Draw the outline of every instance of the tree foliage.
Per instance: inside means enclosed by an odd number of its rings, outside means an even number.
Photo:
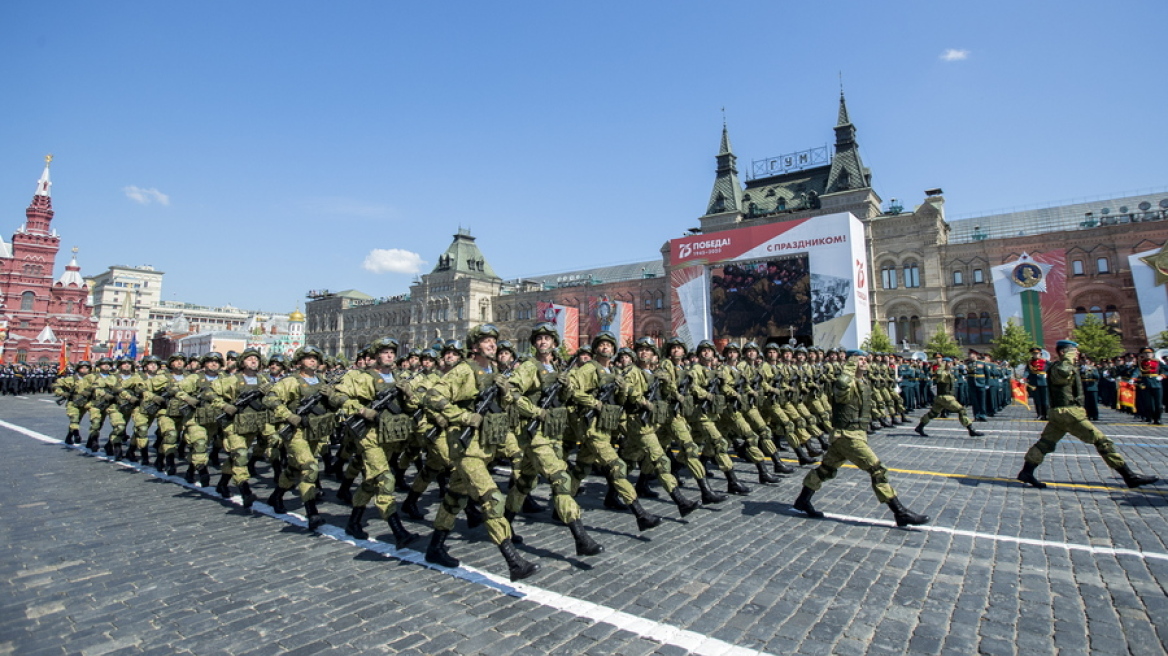
[[[1157,334],[1151,341],[1151,346],[1156,349],[1168,348],[1168,329]]]
[[[962,348],[953,337],[948,333],[943,324],[939,324],[936,330],[924,348],[927,354],[931,356],[936,353],[940,353],[945,356],[956,358],[960,358],[964,355]]]
[[[1121,338],[1095,314],[1087,314],[1082,323],[1072,331],[1072,339],[1079,343],[1079,351],[1084,355],[1096,361],[1117,356],[1123,353]]]
[[[1037,346],[1031,335],[1011,317],[1008,321],[1002,335],[992,340],[994,347],[990,353],[992,358],[997,361],[1006,360],[1013,366],[1029,361],[1030,349]]]
[[[895,347],[887,333],[885,332],[880,323],[876,323],[869,335],[861,345],[862,349],[869,352],[890,353],[894,351]]]

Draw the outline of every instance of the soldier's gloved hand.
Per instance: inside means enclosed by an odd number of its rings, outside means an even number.
[[[641,407],[647,410],[651,410],[653,408],[653,404],[648,398],[642,397],[638,403]]]
[[[499,389],[499,394],[501,399],[504,397],[510,397],[512,393],[512,387],[509,378],[503,374],[494,374],[493,382]]]
[[[592,405],[592,409],[596,411],[596,412],[600,412],[603,408],[604,404],[600,399],[594,399]]]
[[[705,401],[709,398],[709,394],[706,390],[698,388],[694,390],[694,394],[697,399],[701,401]]]
[[[363,408],[359,413],[364,420],[368,422],[373,422],[378,418],[379,414],[378,412],[370,408]]]
[[[296,414],[291,414],[285,421],[290,425],[294,427],[299,427],[302,422],[302,418]]]
[[[164,397],[157,395],[151,396],[150,402],[156,405],[162,405],[167,401]]]
[[[437,414],[434,416],[433,423],[442,430],[448,427],[449,423],[448,419],[444,415],[440,414]]]
[[[402,380],[396,383],[397,388],[402,395],[408,398],[413,396],[414,390],[412,385],[407,381]]]
[[[466,426],[474,428],[477,428],[481,426],[483,421],[483,416],[480,414],[471,412],[463,416],[462,423]]]
[[[229,416],[234,416],[238,411],[237,406],[230,404],[225,404],[222,409]]]
[[[566,388],[570,386],[570,376],[568,371],[563,371],[557,375],[557,380],[562,387]]]
[[[546,421],[548,414],[548,409],[544,408],[537,408],[536,414],[532,417],[541,421]]]

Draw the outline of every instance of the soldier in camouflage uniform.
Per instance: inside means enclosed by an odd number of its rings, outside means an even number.
[[[414,430],[413,413],[417,410],[416,393],[410,382],[395,376],[393,365],[400,344],[394,338],[381,338],[368,347],[367,354],[372,355],[373,365],[366,369],[348,371],[336,389],[347,398],[343,412],[355,418],[345,423],[359,438],[360,459],[364,466],[363,481],[353,497],[351,513],[345,529],[346,533],[358,539],[368,539],[368,534],[361,526],[368,501],[373,501],[382,519],[386,521],[393,534],[396,548],[402,549],[418,537],[404,528],[396,506],[395,492],[396,480],[391,466]]]
[[[273,420],[284,425],[277,435],[283,445],[288,465],[282,468],[275,490],[267,501],[274,511],[282,514],[287,512],[283,500],[284,495],[295,486],[304,505],[308,530],[314,531],[326,522],[317,509],[317,484],[322,468],[320,457],[336,426],[335,412],[349,399],[336,391],[317,371],[325,359],[320,350],[313,346],[307,345],[297,350],[291,361],[298,370],[296,374],[287,376],[276,383],[268,393],[265,402],[272,413]]]
[[[1070,340],[1059,340],[1056,345],[1057,359],[1047,366],[1049,398],[1048,421],[1038,440],[1026,453],[1024,466],[1017,476],[1019,481],[1036,488],[1045,488],[1046,484],[1037,479],[1034,473],[1046,456],[1055,450],[1060,440],[1068,433],[1093,446],[1109,467],[1120,474],[1128,487],[1133,488],[1158,482],[1157,477],[1137,473],[1131,470],[1112,442],[1088,420],[1083,405],[1083,390],[1077,363],[1079,357],[1078,344]]]
[[[743,417],[758,436],[758,449],[762,455],[772,460],[775,473],[786,474],[793,473],[797,470],[782,462],[778,455],[777,438],[767,417],[774,415],[774,401],[763,388],[764,381],[769,377],[769,366],[761,359],[758,345],[752,341],[745,344],[743,350],[744,359],[737,364],[744,380],[748,398],[743,413]],[[760,483],[768,483],[760,475]]]
[[[718,429],[725,435],[735,435],[743,440],[744,444],[739,452],[742,457],[753,465],[757,470],[760,484],[772,484],[780,480],[765,469],[766,454],[760,449],[760,441],[764,436],[769,443],[770,437],[769,429],[753,407],[750,379],[754,374],[753,368],[744,365],[740,360],[740,347],[732,341],[723,350],[724,361],[718,368],[718,375],[722,382],[721,394],[726,398],[726,407],[718,422]],[[748,421],[748,414],[754,421]],[[773,443],[770,450],[774,452]]]
[[[86,446],[90,451],[96,452],[99,447],[100,433],[106,419],[110,414],[109,409],[116,401],[118,378],[112,371],[114,361],[108,357],[102,357],[96,361],[96,370],[87,377],[87,387],[89,391],[89,397],[86,411],[89,415],[89,428]]]
[[[165,467],[166,475],[173,476],[177,473],[176,458],[178,454],[180,435],[180,431],[184,430],[187,418],[191,411],[191,407],[178,397],[182,381],[186,376],[186,368],[187,356],[181,352],[176,352],[167,358],[167,370],[156,376],[160,381],[151,381],[151,387],[156,390],[155,396],[150,399],[149,405],[157,405],[160,409],[157,414],[157,425],[162,437],[154,467],[160,471]]]
[[[558,454],[556,447],[561,441],[568,425],[568,411],[564,404],[570,394],[567,369],[555,358],[559,342],[558,333],[552,324],[544,322],[536,325],[529,338],[536,355],[519,363],[510,379],[520,423],[518,441],[524,452],[506,497],[504,515],[511,524],[541,475],[550,482],[556,516],[570,527],[574,540],[577,555],[597,555],[605,550],[587,534],[581,520],[581,509],[571,495],[572,480],[565,463]]]
[[[448,442],[443,436],[450,423],[442,413],[427,410],[422,417],[427,421],[419,423],[410,446],[399,460],[401,470],[405,470],[420,453],[425,453],[424,463],[411,482],[408,494],[402,505],[402,512],[414,520],[423,520],[425,516],[417,503],[433,481],[437,480],[439,484],[439,497],[445,496],[450,473],[453,468]],[[464,346],[460,340],[451,340],[442,346],[440,359],[447,373],[464,359]],[[432,389],[444,375],[436,370],[424,374],[427,389]]]
[[[809,431],[809,423],[810,413],[795,404],[794,400],[798,398],[797,385],[790,362],[782,359],[792,353],[792,348],[788,345],[780,346],[772,342],[767,344],[764,350],[769,368],[769,378],[764,380],[763,390],[773,401],[773,415],[784,423],[786,440],[796,455],[800,466],[819,464],[816,459],[809,454],[804,445],[810,446],[811,435]]]
[[[662,361],[654,373],[661,380],[662,396],[672,402],[668,420],[659,432],[663,447],[677,446],[678,454],[677,458],[693,477],[701,493],[701,504],[713,504],[725,502],[729,496],[714,491],[710,488],[704,465],[700,461],[702,449],[694,440],[687,418],[693,414],[695,407],[692,385],[693,380],[688,371],[689,366],[686,360],[687,350],[684,342],[679,337],[671,337],[665,344],[667,358]]]
[[[68,375],[58,378],[53,392],[64,401],[65,409],[69,422],[68,432],[64,442],[69,445],[80,444],[80,421],[86,411],[87,399],[89,393],[88,385],[85,381],[92,369],[91,363],[87,361],[80,361]]]
[[[434,522],[434,531],[424,558],[429,562],[447,567],[457,567],[460,563],[446,551],[445,541],[457,517],[469,503],[479,504],[484,511],[486,528],[490,540],[497,545],[507,564],[511,581],[527,578],[539,570],[540,566],[525,560],[514,548],[510,524],[504,515],[505,499],[492,478],[488,467],[507,438],[510,420],[504,408],[515,401],[507,378],[497,372],[496,352],[499,334],[494,325],[475,326],[468,334],[467,344],[474,356],[457,364],[427,392],[424,402],[431,411],[442,414],[448,423],[445,435],[454,468],[448,488]]]
[[[803,482],[803,488],[793,507],[812,518],[822,518],[824,514],[813,507],[811,498],[825,482],[834,478],[840,466],[848,461],[869,474],[874,492],[879,502],[887,504],[894,514],[898,526],[927,524],[929,517],[911,512],[903,506],[887,479],[887,470],[867,443],[867,429],[871,420],[872,390],[866,374],[868,369],[867,353],[861,350],[850,350],[841,372],[833,384],[832,406],[833,410],[833,431],[830,446],[819,467],[808,472]]]
[[[248,348],[237,356],[233,387],[235,394],[232,400],[223,406],[223,412],[227,419],[223,440],[226,448],[227,458],[216,488],[217,493],[227,499],[230,495],[229,485],[234,484],[239,489],[243,507],[250,508],[256,499],[250,487],[250,472],[248,466],[252,448],[270,424],[270,413],[264,401],[272,385],[271,381],[261,369],[261,354],[255,348]]]
[[[691,392],[694,397],[694,411],[690,418],[690,426],[703,449],[703,455],[712,457],[719,470],[726,476],[728,493],[739,495],[746,495],[750,493],[750,488],[740,483],[737,478],[727,451],[729,445],[717,427],[716,421],[725,409],[725,398],[722,394],[724,387],[716,369],[718,365],[714,344],[707,340],[701,340],[695,350],[700,361],[688,370],[692,378]]]
[[[919,435],[927,437],[924,428],[930,421],[940,416],[943,411],[952,411],[957,413],[961,425],[967,429],[968,434],[972,437],[981,437],[983,433],[974,429],[971,421],[965,412],[964,407],[954,396],[953,389],[955,382],[955,374],[952,368],[952,358],[943,357],[934,370],[933,377],[937,390],[933,405],[929,412],[922,416],[915,430]]]
[[[197,476],[202,487],[210,487],[210,474],[208,470],[208,443],[219,438],[222,429],[217,420],[225,405],[235,398],[233,379],[220,374],[224,359],[219,352],[209,352],[201,357],[202,370],[195,374],[183,376],[176,397],[194,410],[184,424],[183,440],[186,445],[188,465],[185,481],[192,484]]]
[[[150,464],[149,449],[149,428],[160,409],[160,405],[151,403],[154,397],[164,390],[165,380],[158,380],[162,360],[153,354],[143,357],[139,375],[141,382],[136,391],[141,400],[131,415],[130,427],[132,432],[132,440],[126,455],[127,459],[133,462],[140,462],[144,466]]]

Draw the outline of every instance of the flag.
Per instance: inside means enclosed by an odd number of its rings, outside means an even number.
[[[124,352],[122,342],[119,340],[116,344],[115,350],[112,354],[114,358],[121,357]]]
[[[81,359],[85,361],[91,361],[91,343],[86,343],[82,358]]]
[[[1134,412],[1135,408],[1135,387],[1133,383],[1125,381],[1119,381],[1118,386],[1118,404],[1121,408],[1126,406]]]
[[[1011,380],[1012,396],[1014,402],[1025,406],[1029,409],[1028,396],[1025,383],[1020,380]]]
[[[132,338],[128,351],[128,357],[132,360],[137,360],[138,348],[135,333]]]
[[[67,348],[66,343],[62,342],[61,349],[59,354],[58,369],[58,375],[64,375],[68,367]]]

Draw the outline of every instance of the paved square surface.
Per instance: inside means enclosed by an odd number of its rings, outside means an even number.
[[[349,509],[335,502],[336,481],[328,480],[323,534],[307,534],[296,516],[274,516],[262,501],[251,513],[202,489],[62,444],[67,422],[61,409],[44,397],[0,397],[0,654],[535,654],[1107,654],[1164,654],[1168,639],[1168,482],[1129,491],[1091,448],[1068,436],[1037,473],[1051,487],[1036,491],[1012,480],[1042,427],[1025,408],[1013,407],[980,428],[988,435],[970,439],[954,420],[933,421],[925,439],[912,432],[915,420],[871,437],[905,506],[934,518],[927,527],[896,529],[889,511],[875,501],[866,474],[847,467],[814,498],[825,520],[810,520],[789,509],[800,488],[801,472],[771,486],[758,486],[753,468],[739,461],[738,474],[754,491],[680,519],[672,505],[657,499],[644,504],[667,518],[661,527],[639,534],[633,516],[601,508],[602,482],[590,480],[581,499],[585,523],[607,550],[598,557],[576,558],[570,533],[547,513],[517,518],[515,530],[527,540],[519,549],[544,569],[518,586],[506,581],[506,565],[481,528],[469,531],[461,519],[447,546],[465,567],[454,571],[429,568],[416,550],[397,553],[383,541],[353,541],[342,533]],[[1138,472],[1168,476],[1168,431],[1107,410],[1099,425]],[[370,536],[388,539],[388,528],[368,512]],[[407,527],[428,536],[429,523],[406,521]],[[430,520],[437,508],[433,490],[424,499]],[[269,478],[254,484],[262,500],[271,489]],[[548,487],[542,484],[535,495],[546,502]]]

